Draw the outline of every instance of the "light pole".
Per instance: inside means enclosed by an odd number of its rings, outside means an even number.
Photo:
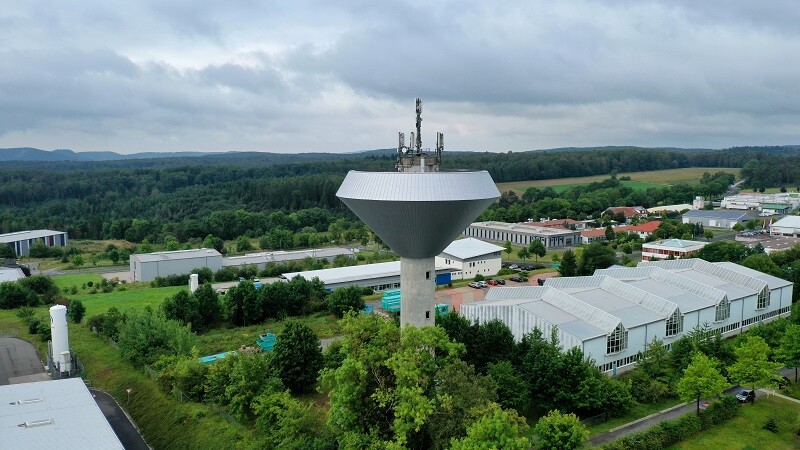
[[[132,390],[131,388],[127,388],[126,390],[127,394],[127,404],[131,403],[130,402],[130,397]]]

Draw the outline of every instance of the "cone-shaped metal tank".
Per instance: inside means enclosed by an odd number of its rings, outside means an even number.
[[[435,282],[434,258],[500,195],[488,172],[368,172],[350,171],[337,193],[338,197],[394,251],[401,256],[401,325],[425,326],[434,324]]]
[[[486,171],[470,172],[369,172],[349,171],[336,195],[394,251],[403,257],[418,258],[428,258],[436,256],[500,195],[490,175]]]

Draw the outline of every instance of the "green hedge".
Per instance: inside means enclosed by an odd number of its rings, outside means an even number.
[[[627,436],[603,446],[604,450],[659,450],[688,439],[704,430],[726,421],[736,416],[739,411],[739,402],[734,396],[726,396],[712,404],[698,415],[694,413],[687,414],[675,420],[663,421],[658,425],[652,427],[646,431]]]

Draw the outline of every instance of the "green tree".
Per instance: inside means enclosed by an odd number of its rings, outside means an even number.
[[[552,410],[545,416],[539,419],[534,428],[534,433],[538,438],[538,448],[545,450],[567,450],[579,448],[588,437],[589,432],[576,415],[571,413],[564,414],[557,410]]]
[[[81,322],[85,314],[85,308],[80,300],[75,299],[70,301],[68,309],[68,315],[72,322],[77,324]]]
[[[519,416],[514,410],[504,410],[495,404],[491,406],[485,414],[468,428],[466,436],[460,439],[452,439],[451,444],[451,450],[495,449],[512,450],[527,450],[532,446],[526,434],[529,428],[524,418]]]
[[[224,242],[222,239],[211,234],[209,234],[204,238],[203,243],[203,248],[214,249],[219,252],[223,252],[224,246]]]
[[[511,241],[506,241],[504,245],[504,250],[509,257],[512,253],[513,251],[513,249]]]
[[[278,336],[273,352],[274,356],[273,360],[283,384],[294,393],[303,393],[312,391],[319,371],[323,365],[323,356],[319,340],[313,330],[300,322],[292,321],[287,321],[284,328]]]
[[[577,275],[577,265],[575,256],[571,249],[564,252],[560,266],[558,270],[562,277],[569,277]]]
[[[0,244],[0,260],[5,259],[16,259],[17,257],[16,253],[14,249],[11,245],[4,245]]]
[[[798,366],[800,366],[800,325],[790,324],[787,327],[781,339],[779,348],[775,351],[775,358],[787,367],[795,367],[795,382],[798,382]]]
[[[29,306],[33,307],[41,305],[41,301],[38,295],[30,289],[18,283],[12,282],[6,282],[4,283],[0,283],[0,309],[12,309],[24,306]]]
[[[248,237],[244,236],[239,236],[235,242],[236,248],[238,252],[243,252],[253,250],[253,247]]]
[[[197,299],[185,289],[177,293],[170,298],[166,299],[162,304],[162,308],[167,319],[180,321],[184,324],[197,324],[201,322],[198,309]]]
[[[343,288],[337,288],[327,296],[327,302],[329,311],[341,318],[349,311],[361,311],[365,305],[362,295],[362,289],[359,286],[353,285]]]
[[[168,234],[164,236],[164,246],[166,251],[174,251],[179,250],[180,246],[178,239],[174,236]]]
[[[141,241],[141,245],[139,247],[139,251],[142,253],[149,253],[153,252],[153,249],[151,244],[149,240],[145,239]]]
[[[758,253],[748,256],[739,263],[744,266],[760,272],[779,277],[783,274],[781,270],[766,253]]]
[[[615,240],[616,236],[612,226],[610,224],[606,226],[605,231],[605,239],[609,242],[611,242]]]
[[[263,393],[282,390],[282,385],[276,377],[270,375],[272,371],[269,354],[259,353],[252,355],[243,355],[236,358],[231,370],[228,382],[224,389],[224,400],[233,416],[244,422],[250,422],[254,417],[255,400]]]
[[[769,347],[762,337],[756,336],[748,336],[744,342],[737,348],[734,351],[737,358],[736,362],[728,368],[728,373],[732,381],[742,386],[750,387],[754,390],[766,387],[775,387],[777,384],[776,375],[776,371],[781,367],[781,363],[776,363],[768,361],[769,351]]]
[[[677,387],[680,398],[685,401],[696,400],[696,409],[698,416],[700,413],[700,401],[702,397],[711,397],[720,395],[726,389],[730,386],[725,379],[720,373],[711,359],[702,353],[698,352],[693,355],[692,361],[684,371],[684,374],[678,383]]]
[[[232,324],[238,326],[243,326],[260,321],[262,313],[260,307],[258,294],[253,284],[248,282],[240,282],[239,285],[230,288],[224,298],[224,305],[225,315]]]
[[[704,230],[703,232],[703,236],[708,240],[709,240],[713,239],[714,235],[713,231],[709,230]]]
[[[592,275],[596,269],[604,269],[616,263],[616,256],[614,250],[600,243],[595,242],[584,247],[578,265],[578,275]]]
[[[319,409],[303,403],[284,391],[267,391],[261,393],[254,401],[253,408],[256,417],[254,428],[257,432],[257,441],[253,448],[263,448],[293,450],[315,449],[319,450],[335,448],[335,441],[328,428],[324,424]]]
[[[541,240],[537,239],[533,239],[529,245],[528,250],[530,254],[536,257],[536,261],[538,262],[538,257],[544,257],[547,252],[545,247]]]
[[[210,328],[222,321],[224,316],[221,302],[218,295],[215,291],[210,283],[203,283],[194,294],[197,305],[197,311],[199,318],[199,326],[205,329]]]
[[[189,355],[196,342],[196,335],[191,332],[190,328],[175,320],[168,320],[160,309],[154,310],[148,306],[143,311],[131,312],[120,328],[117,344],[121,355],[135,366],[139,367],[146,363],[152,363],[161,356],[170,355]]]
[[[498,402],[505,408],[510,408],[522,413],[528,409],[528,388],[525,380],[520,377],[512,364],[508,361],[502,361],[491,364],[487,367],[487,373],[497,386],[497,392]]]
[[[82,256],[80,255],[76,255],[72,258],[71,262],[75,267],[79,267],[83,265],[84,265],[84,260]]]
[[[525,260],[531,257],[530,250],[526,247],[522,247],[524,248],[519,249],[517,253],[518,257],[524,261]]]
[[[745,229],[743,225],[741,223],[737,223],[733,225],[732,229],[737,232],[741,232]]]
[[[35,275],[24,278],[18,281],[20,285],[28,288],[40,296],[43,301],[47,304],[54,303],[61,292],[51,277],[43,275]]]

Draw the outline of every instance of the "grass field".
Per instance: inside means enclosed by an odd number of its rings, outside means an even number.
[[[103,279],[99,274],[88,273],[86,274],[79,274],[59,275],[50,277],[53,281],[63,292],[68,289],[74,286],[80,289],[88,282],[97,283]]]
[[[164,299],[172,296],[176,293],[187,288],[182,286],[155,288],[137,288],[132,284],[133,288],[129,290],[128,286],[122,286],[128,290],[92,294],[84,293],[76,295],[69,295],[68,298],[80,300],[86,308],[86,318],[103,313],[113,306],[118,308],[121,311],[136,309],[143,309],[147,306],[152,306],[156,307],[162,303]]]
[[[691,450],[724,449],[745,449],[749,450],[764,449],[776,450],[800,448],[800,437],[797,433],[798,429],[798,417],[800,413],[800,404],[775,397],[769,397],[765,394],[760,393],[754,405],[742,405],[739,416],[725,423],[703,432],[685,442],[668,448],[673,449]],[[773,418],[778,423],[778,433],[773,433],[761,428],[769,418]]]
[[[623,185],[631,182],[628,186],[637,189],[684,183],[691,184],[697,183],[705,172],[712,174],[722,171],[734,174],[738,182],[740,175],[740,168],[708,167],[695,167],[691,168],[673,169],[655,171],[619,173],[618,178],[626,176],[631,177],[631,181],[622,181]],[[526,181],[503,183],[497,183],[498,189],[502,192],[513,190],[521,194],[529,187],[544,187],[549,186],[558,191],[569,188],[564,186],[572,187],[602,181],[609,178],[608,174],[598,176]]]

